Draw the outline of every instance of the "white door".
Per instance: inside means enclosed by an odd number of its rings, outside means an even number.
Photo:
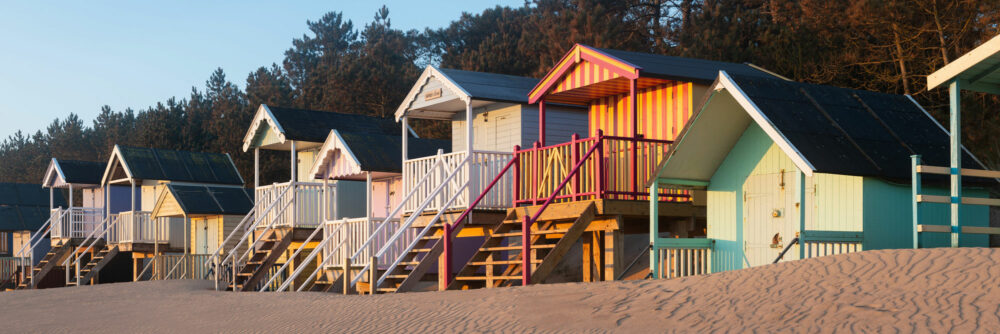
[[[794,172],[784,172],[771,174],[753,175],[748,178],[743,187],[744,195],[743,217],[744,223],[743,235],[744,241],[745,264],[749,267],[770,264],[778,257],[781,252],[795,237],[798,231],[798,210],[795,205],[797,192]],[[783,256],[781,261],[793,260],[798,258],[798,246],[794,246]]]

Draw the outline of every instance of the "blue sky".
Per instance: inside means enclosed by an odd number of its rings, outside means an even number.
[[[442,27],[457,19],[463,11],[477,13],[494,5],[521,6],[524,0],[400,1],[103,1],[18,1],[0,0],[0,113],[4,120],[0,125],[0,140],[20,129],[28,134],[44,128],[55,118],[62,118],[72,112],[81,116],[88,125],[104,104],[118,111],[128,107],[141,109],[173,96],[183,98],[188,96],[192,86],[202,89],[205,81],[216,67],[222,67],[230,80],[242,87],[248,74],[260,66],[280,63],[293,38],[298,38],[307,32],[306,20],[316,20],[328,11],[340,11],[358,27],[370,22],[376,10],[384,4],[388,6],[393,27],[405,30]]]

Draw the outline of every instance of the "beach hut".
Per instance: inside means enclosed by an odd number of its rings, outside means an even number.
[[[648,234],[648,194],[642,188],[676,136],[690,117],[693,105],[706,91],[720,69],[756,76],[769,77],[774,75],[749,65],[596,48],[577,44],[527,93],[528,101],[538,108],[538,137],[530,147],[520,147],[515,150],[511,169],[513,193],[512,202],[504,223],[496,227],[479,249],[454,277],[450,288],[491,287],[544,282],[575,244],[581,244],[582,281],[617,280],[626,271],[625,234]],[[695,235],[703,232],[705,209],[687,193],[666,189],[661,192],[658,214],[664,216],[664,224],[680,235]],[[548,117],[557,105],[579,105],[588,121],[586,129],[571,137],[560,136],[565,144],[551,140],[551,126],[560,123]]]
[[[390,213],[390,219],[400,214],[401,222],[385,228],[393,231],[392,238],[382,240],[376,235],[369,236],[368,246],[372,244],[381,257],[391,250],[403,250],[402,254],[390,262],[395,265],[379,275],[371,289],[384,292],[407,291],[415,288],[428,272],[434,272],[434,266],[452,265],[437,260],[446,247],[441,238],[432,236],[444,234],[443,227],[470,225],[469,229],[455,228],[458,237],[481,238],[504,219],[507,209],[512,206],[513,177],[508,176],[491,183],[512,162],[512,148],[531,144],[538,135],[538,108],[528,103],[527,94],[538,79],[498,74],[438,68],[431,66],[425,69],[397,109],[395,118],[403,124],[402,149],[402,203]],[[412,145],[407,139],[411,120],[422,120],[426,122],[447,122],[452,134],[451,153],[426,152],[423,156],[411,154]],[[583,109],[577,106],[554,105],[550,109],[551,118],[556,121],[549,134],[552,142],[569,140],[572,133],[586,131],[587,119]],[[357,282],[368,273],[369,267],[365,266],[355,276]],[[439,274],[439,288],[444,289],[446,284]]]
[[[370,260],[378,250],[374,244],[365,242],[374,234],[379,239],[388,239],[397,228],[378,228],[383,224],[400,224],[399,217],[387,218],[393,209],[399,206],[402,196],[402,160],[399,154],[402,150],[402,140],[398,135],[358,133],[347,132],[335,129],[331,131],[318,153],[315,163],[308,171],[315,179],[328,180],[349,180],[365,182],[365,208],[362,216],[348,216],[335,212],[325,220],[321,244],[307,256],[305,261],[312,261],[321,253],[321,261],[307,273],[303,273],[305,267],[290,274],[287,286],[298,288],[310,287],[314,290],[327,291],[334,287],[340,287],[344,274],[368,265]],[[450,153],[451,142],[445,140],[425,139],[412,137],[408,139],[410,157],[419,157]],[[377,266],[381,272],[400,255],[400,249],[394,249],[377,256]],[[356,261],[346,260],[357,253]],[[359,196],[363,194],[345,194],[340,196]]]
[[[112,189],[119,187],[125,188],[127,195],[124,200],[111,195],[114,191],[104,193],[104,206],[108,214],[104,223],[99,225],[91,237],[85,239],[77,248],[76,256],[67,262],[67,285],[77,285],[96,282],[129,281],[134,279],[142,262],[169,252],[183,252],[185,248],[185,219],[167,217],[154,219],[151,214],[157,199],[171,184],[227,186],[243,186],[243,180],[228,154],[209,153],[123,146],[116,145],[112,151],[100,182],[101,188]]]
[[[253,150],[255,158],[255,205],[235,234],[229,235],[240,244],[251,244],[250,251],[218,256],[219,251],[209,260],[221,262],[225,270],[217,270],[218,278],[229,289],[253,291],[278,287],[282,281],[274,281],[272,285],[265,285],[273,269],[291,261],[287,270],[295,270],[305,254],[293,255],[291,250],[299,249],[312,250],[319,244],[324,221],[329,217],[365,217],[365,182],[345,180],[333,182],[317,182],[309,172],[331,130],[339,130],[345,133],[395,135],[400,134],[400,127],[393,120],[363,115],[289,108],[260,105],[244,138],[243,151]],[[260,181],[260,150],[289,151],[290,173],[288,182],[263,185]],[[338,193],[349,194],[337,197]]]
[[[76,243],[89,236],[104,219],[104,195],[101,180],[105,165],[99,162],[70,160],[53,158],[47,168],[43,181],[42,186],[49,189],[50,197],[54,197],[55,192],[63,190],[68,194],[69,202],[65,207],[53,205],[50,214],[52,218],[51,238],[53,244],[65,242]],[[74,206],[75,199],[80,199],[82,206]],[[79,191],[80,196],[73,197]]]
[[[948,150],[950,154],[947,167],[930,165],[918,155],[913,157],[912,169],[914,178],[912,203],[914,240],[919,241],[918,235],[923,232],[950,234],[950,247],[958,247],[961,243],[961,234],[1000,235],[1000,227],[991,227],[965,226],[966,217],[964,215],[968,205],[983,207],[991,207],[1000,206],[1000,200],[987,198],[979,194],[966,195],[963,189],[963,178],[981,179],[983,178],[996,179],[1000,178],[1000,172],[984,169],[981,164],[968,165],[961,157],[961,112],[962,91],[1000,95],[1000,36],[996,36],[931,74],[927,78],[927,90],[948,86],[949,93],[950,137]],[[938,206],[943,203],[949,206],[949,227],[922,225],[923,206],[928,205]],[[947,196],[928,195],[923,193],[920,181],[923,174],[934,176],[947,175],[949,179],[949,192]],[[923,246],[916,242],[912,245],[916,248]]]
[[[666,158],[655,170],[650,185],[651,202],[660,189],[669,187],[707,190],[707,235],[702,238],[663,239],[651,234],[653,273],[659,277],[675,277],[743,268],[810,257],[876,249],[907,248],[913,244],[911,195],[911,155],[921,155],[926,163],[941,164],[948,162],[948,132],[910,97],[803,83],[722,71]],[[990,213],[985,207],[963,207],[962,226],[984,226]],[[947,205],[925,207],[919,224],[940,224],[947,221]],[[946,194],[946,185],[930,177],[923,190],[929,194]],[[929,246],[948,245],[944,236],[924,235],[920,241]],[[962,245],[987,246],[987,240],[982,236],[962,236]],[[961,153],[965,166],[983,166],[967,151]],[[985,191],[967,183],[966,192],[985,195]],[[655,232],[659,224],[654,213],[649,224]]]
[[[135,279],[205,279],[209,274],[209,266],[204,265],[214,251],[221,248],[224,254],[234,250],[240,250],[235,239],[225,240],[226,236],[232,234],[242,220],[250,211],[253,205],[253,201],[249,192],[241,186],[233,185],[193,185],[174,183],[165,185],[164,191],[160,192],[151,212],[152,219],[176,218],[185,219],[184,253],[158,255],[146,265],[150,266],[138,272]]]
[[[49,279],[43,280],[48,273],[39,274],[39,270],[31,271],[34,265],[43,262],[50,250],[47,233],[50,207],[67,207],[63,192],[48,193],[39,184],[0,183],[0,288],[5,289],[55,286],[59,284],[58,280]]]

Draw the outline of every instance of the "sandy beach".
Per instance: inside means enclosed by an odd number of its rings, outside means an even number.
[[[1,316],[6,332],[460,332],[703,332],[707,331],[816,332],[907,332],[922,331],[990,332],[1000,328],[1000,250],[967,248],[873,251],[805,260],[685,279],[589,283],[567,283],[484,290],[417,293],[371,296],[347,296],[319,293],[238,293],[213,291],[209,281],[164,281],[129,283],[0,293]]]

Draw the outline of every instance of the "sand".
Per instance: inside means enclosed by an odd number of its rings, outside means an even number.
[[[32,291],[0,292],[1,318],[4,332],[375,332],[703,332],[707,331],[812,332],[909,332],[918,331],[993,332],[1000,329],[1000,250],[967,248],[875,251],[805,260],[684,279],[589,283],[570,283],[483,290],[416,293],[373,296],[347,296],[319,293],[240,293],[212,291],[210,281],[165,281],[111,284]]]

